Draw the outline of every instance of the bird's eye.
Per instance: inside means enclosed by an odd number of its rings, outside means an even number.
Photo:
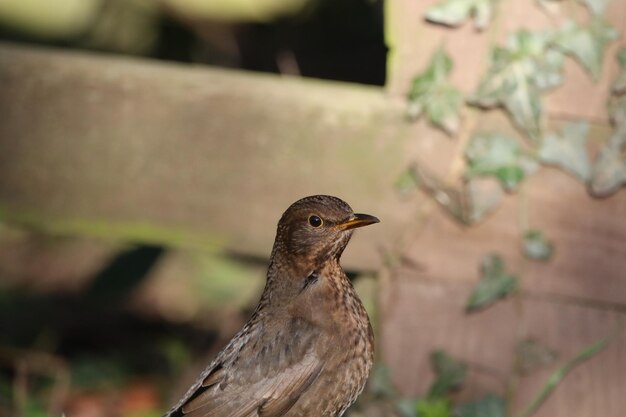
[[[309,224],[313,227],[317,228],[323,225],[323,220],[319,217],[315,215],[311,215],[308,219]]]

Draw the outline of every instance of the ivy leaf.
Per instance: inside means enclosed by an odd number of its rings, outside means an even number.
[[[470,312],[487,306],[493,303],[498,299],[507,296],[516,290],[518,283],[518,278],[514,275],[506,273],[504,269],[504,263],[500,256],[495,254],[490,254],[485,257],[482,262],[482,276],[478,284],[469,299],[466,308]]]
[[[432,96],[430,101],[426,106],[426,112],[429,119],[435,125],[440,127],[449,134],[454,134],[458,132],[460,125],[460,118],[459,114],[463,101],[463,96],[461,92],[451,85],[441,85],[436,93],[436,98]]]
[[[541,230],[532,229],[524,233],[522,245],[524,255],[531,259],[543,261],[548,261],[551,257],[553,253],[554,247],[552,243],[546,239]]]
[[[419,184],[419,180],[416,172],[413,167],[409,167],[404,171],[401,174],[396,180],[394,185],[396,190],[403,195],[407,195],[418,188]]]
[[[545,136],[542,141],[540,146],[538,155],[540,160],[545,163],[557,166],[579,178],[582,182],[587,182],[591,175],[591,167],[586,145],[589,127],[587,122],[576,122],[572,123],[567,123],[563,128],[560,134],[551,133]]]
[[[492,17],[494,0],[443,0],[437,4],[428,8],[426,12],[426,18],[428,21],[449,26],[456,27],[462,24],[469,18],[473,16],[475,20],[475,25],[476,29],[481,30],[485,29],[489,23]]]
[[[461,405],[455,409],[455,416],[460,417],[506,417],[506,404],[503,398],[490,394],[477,401]]]
[[[414,120],[420,117],[425,112],[430,122],[439,127],[451,135],[459,131],[460,121],[459,113],[463,102],[463,94],[449,82],[448,77],[453,67],[453,63],[451,59],[441,47],[435,52],[427,69],[414,78],[408,99],[409,101],[407,113],[409,119]]]
[[[417,417],[452,417],[452,410],[450,404],[448,400],[444,398],[434,398],[430,399],[418,400],[416,407]]]
[[[622,185],[626,185],[626,98],[623,98],[612,105],[611,109],[612,119],[615,125],[614,132],[600,152],[593,165],[590,184],[590,193],[595,196],[600,197],[605,197],[617,191]]]
[[[473,224],[481,220],[489,213],[496,208],[502,199],[503,193],[502,188],[494,178],[487,177],[481,178],[471,178],[460,188],[451,187],[442,180],[419,164],[414,164],[413,171],[417,183],[422,190],[427,193],[453,217],[463,224]]]
[[[605,10],[607,6],[611,0],[579,0],[579,3],[583,4],[595,15],[603,15]]]
[[[618,34],[616,30],[601,16],[594,16],[590,21],[588,26],[582,26],[571,20],[566,21],[556,35],[554,40],[554,44],[565,52],[573,57],[592,75],[593,79],[597,81],[600,75],[605,47],[611,41],[617,38]]]
[[[501,183],[504,188],[508,191],[514,190],[524,177],[536,170],[537,164],[527,153],[523,151],[519,144],[514,138],[497,133],[492,134],[479,134],[472,137],[465,151],[465,155],[469,162],[467,175],[470,177],[477,176],[495,176]]]
[[[413,398],[402,398],[396,401],[395,408],[400,416],[405,417],[415,417],[417,412],[417,406],[420,400]]]
[[[562,81],[563,55],[559,52],[548,48],[548,43],[551,39],[551,35],[547,33],[520,31],[509,37],[506,48],[497,47],[492,51],[491,65],[486,75],[481,81],[476,91],[468,100],[470,104],[484,108],[491,108],[497,106],[502,106],[508,111],[516,125],[529,135],[532,140],[539,140],[541,128],[542,105],[540,95],[542,91],[559,85]]]
[[[616,80],[613,85],[612,90],[614,94],[621,94],[626,93],[626,45],[619,50],[617,54],[617,59],[621,70]]]
[[[442,350],[436,350],[431,355],[431,364],[437,376],[429,390],[428,398],[435,398],[442,397],[450,391],[457,389],[462,385],[465,380],[467,369],[467,365],[460,361],[455,360],[446,352]]]
[[[396,391],[391,381],[389,373],[389,369],[385,366],[379,364],[375,365],[368,384],[368,388],[370,392],[374,395],[379,398],[392,398],[396,395]]]

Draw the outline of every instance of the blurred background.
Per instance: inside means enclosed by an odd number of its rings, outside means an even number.
[[[0,1],[0,416],[149,417],[162,415],[249,317],[260,295],[278,218],[292,202],[309,194],[332,194],[344,199],[357,211],[377,215],[382,224],[357,231],[342,260],[373,321],[377,343],[376,365],[365,391],[347,415],[351,417],[557,417],[626,416],[626,157],[626,7],[623,0],[54,0]]]

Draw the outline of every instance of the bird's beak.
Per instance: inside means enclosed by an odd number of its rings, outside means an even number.
[[[363,214],[355,213],[345,222],[335,225],[335,229],[336,228],[340,230],[348,230],[380,222],[378,218],[367,214]]]

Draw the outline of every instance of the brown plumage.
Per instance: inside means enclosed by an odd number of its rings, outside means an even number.
[[[333,196],[312,196],[301,199],[289,207],[280,219],[268,269],[266,285],[256,310],[243,328],[205,370],[180,401],[165,417],[339,417],[352,404],[364,387],[373,359],[373,333],[366,312],[339,263],[339,259],[355,228],[378,222],[373,216],[354,213],[347,203]]]

